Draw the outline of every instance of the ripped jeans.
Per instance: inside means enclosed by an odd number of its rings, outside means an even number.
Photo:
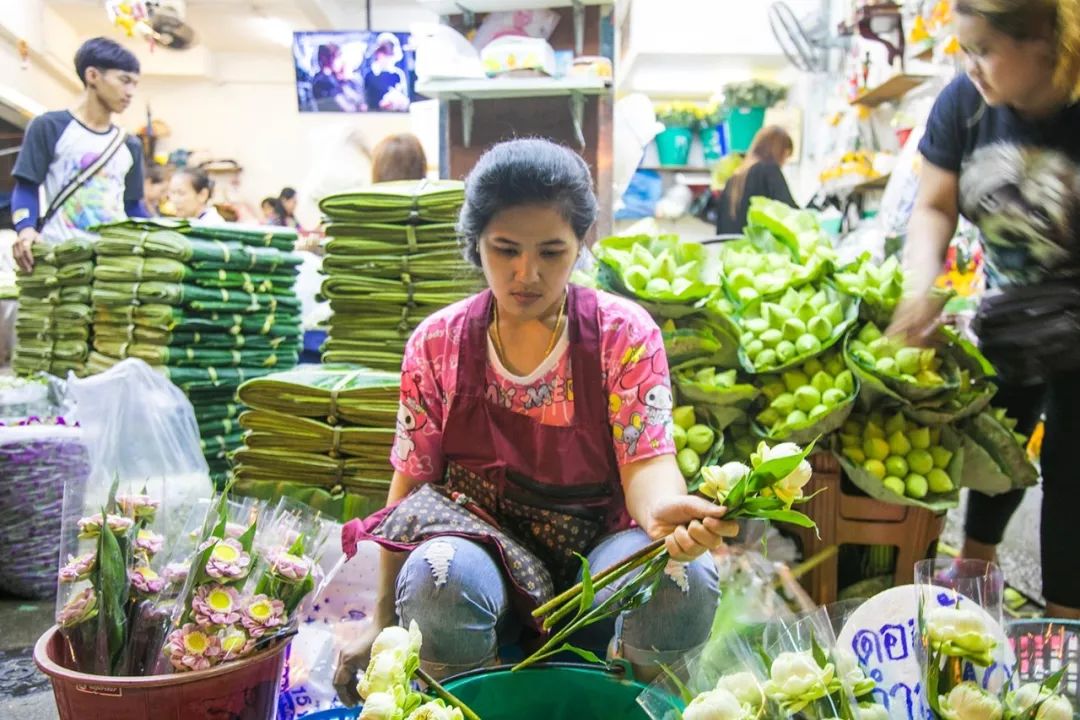
[[[398,577],[396,587],[396,611],[403,626],[416,619],[423,633],[422,660],[443,676],[487,665],[496,659],[499,645],[514,640],[521,627],[511,607],[511,589],[499,563],[479,544],[453,535],[429,540],[411,552]],[[708,553],[687,564],[670,563],[648,604],[613,619],[590,626],[570,640],[603,656],[613,636],[621,656],[636,666],[653,666],[658,662],[670,664],[705,642],[712,624],[719,595],[717,573],[712,557]],[[649,544],[646,532],[636,528],[610,535],[588,553],[590,567],[601,571]],[[595,603],[601,602],[629,577],[599,591]]]

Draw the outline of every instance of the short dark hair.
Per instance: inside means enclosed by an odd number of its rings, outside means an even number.
[[[140,63],[134,54],[113,40],[103,37],[96,37],[84,42],[77,51],[74,58],[75,67],[79,80],[86,86],[86,79],[85,74],[88,68],[93,67],[103,71],[113,69],[140,74]]]
[[[203,168],[187,167],[178,171],[177,174],[186,176],[197,194],[205,190],[212,194],[214,184],[208,173]]]
[[[165,167],[156,163],[152,163],[147,168],[145,175],[145,179],[152,184],[157,184],[166,182],[169,178]]]
[[[553,205],[571,226],[579,241],[583,241],[598,214],[598,205],[589,168],[580,155],[565,147],[543,139],[519,139],[496,144],[483,154],[466,180],[465,201],[459,216],[458,233],[467,260],[477,266],[481,265],[478,245],[480,236],[496,214],[511,207],[529,205]]]
[[[281,191],[279,195],[279,200],[290,200],[296,196],[297,192],[294,188],[290,187],[284,187]]]

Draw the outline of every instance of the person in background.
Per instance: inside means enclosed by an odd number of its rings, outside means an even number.
[[[750,197],[763,196],[783,202],[789,206],[796,207],[781,168],[793,154],[794,143],[787,131],[778,126],[767,126],[758,131],[741,166],[727,182],[719,202],[719,215],[717,223],[717,235],[741,234],[746,226]]]
[[[419,180],[426,176],[427,162],[425,153],[419,138],[409,133],[387,136],[377,145],[373,153],[372,182],[376,183],[400,180]]]
[[[1080,98],[1080,5],[1074,0],[959,0],[954,7],[957,37],[965,53],[966,73],[956,78],[937,98],[918,149],[925,160],[921,167],[919,192],[908,226],[904,257],[906,291],[888,331],[921,345],[937,330],[943,305],[930,292],[941,270],[961,213],[980,229],[986,254],[987,283],[994,293],[1021,304],[1030,288],[1045,286],[1045,297],[1071,291],[1080,281]],[[1075,517],[1080,495],[1071,448],[1080,429],[1080,370],[1048,373],[1043,379],[1003,374],[993,403],[1019,422],[1015,431],[1029,435],[1045,409],[1046,427],[1041,456],[1042,487],[1041,552],[1043,589],[1047,617],[1080,619],[1080,577],[1073,552],[1080,542],[1080,526]],[[991,497],[972,490],[969,495],[962,557],[994,561],[1007,524],[1023,499],[1023,489]],[[989,361],[995,362],[994,345],[1005,339],[983,337]]]
[[[266,197],[260,202],[261,218],[262,224],[280,226],[284,223],[282,210],[278,198],[272,197]]]
[[[213,189],[213,182],[204,170],[196,168],[184,168],[174,173],[169,184],[168,198],[174,208],[177,217],[193,220],[207,224],[224,224],[225,220],[210,202]]]
[[[282,226],[296,228],[299,232],[301,228],[295,216],[295,214],[299,199],[297,191],[291,187],[286,187],[281,190],[278,199]]]
[[[407,77],[397,64],[401,62],[404,56],[398,37],[392,33],[384,32],[377,37],[369,68],[363,77],[365,103],[369,111],[406,111],[409,106],[409,93]]]
[[[317,47],[316,58],[319,69],[312,79],[312,96],[319,112],[357,112],[360,108],[361,100],[357,93],[353,92],[348,83],[344,81],[340,48],[335,44],[331,43]]]
[[[75,71],[85,90],[72,110],[48,112],[30,122],[13,171],[15,182],[12,200],[12,218],[18,237],[12,252],[19,267],[27,272],[33,268],[32,244],[41,241],[56,243],[75,238],[93,239],[87,228],[133,216],[145,216],[142,148],[138,138],[128,135],[113,123],[113,116],[124,111],[130,105],[139,81],[140,65],[135,55],[112,40],[100,37],[84,42],[74,56]],[[44,189],[44,208],[38,198]]]
[[[157,217],[162,214],[160,206],[167,196],[168,188],[168,176],[164,167],[154,163],[146,171],[144,182],[144,203],[149,217]]]

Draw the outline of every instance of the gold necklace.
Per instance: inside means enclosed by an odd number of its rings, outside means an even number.
[[[501,339],[499,328],[499,324],[498,305],[497,301],[493,301],[494,331],[492,338],[494,342],[497,354],[504,367],[507,365],[506,360]],[[567,302],[567,295],[564,293],[564,298],[561,304],[554,329],[551,338],[543,356],[544,359],[551,353],[555,345],[560,334],[560,327],[563,321]]]

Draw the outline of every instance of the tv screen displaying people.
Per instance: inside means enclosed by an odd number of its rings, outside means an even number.
[[[407,112],[412,102],[418,99],[415,93],[415,57],[409,33],[365,31],[294,32],[293,54],[297,85],[298,108],[302,112]]]

